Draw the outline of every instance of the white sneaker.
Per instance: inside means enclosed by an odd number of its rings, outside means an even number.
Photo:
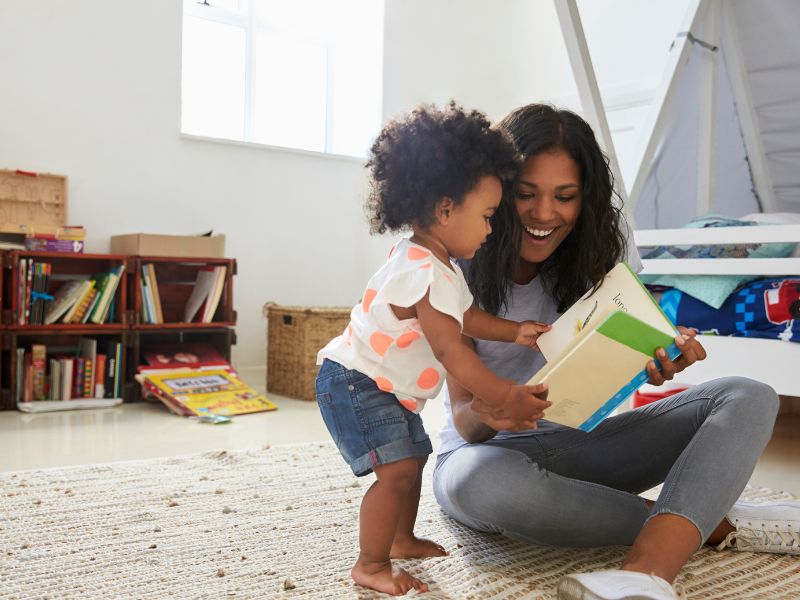
[[[757,503],[737,502],[731,509],[727,516],[728,521],[736,527],[717,547],[718,551],[729,547],[739,551],[761,552],[800,555],[800,501],[783,500],[765,503]]]
[[[671,585],[665,580],[656,576],[637,572],[621,570],[608,570],[595,572],[569,575],[560,579],[557,585],[557,599],[564,600],[673,600],[679,599]]]

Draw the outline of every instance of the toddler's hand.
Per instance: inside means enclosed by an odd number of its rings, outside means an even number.
[[[520,322],[519,325],[515,342],[517,344],[529,347],[538,350],[537,341],[538,337],[543,333],[550,330],[551,326],[537,321],[530,320]]]
[[[501,403],[491,404],[479,398],[474,398],[470,407],[479,414],[482,421],[494,429],[503,429],[515,431],[534,428],[537,420],[544,417],[544,410],[553,404],[546,400],[547,384],[539,384],[534,386],[520,385],[512,385],[509,390],[503,397]]]

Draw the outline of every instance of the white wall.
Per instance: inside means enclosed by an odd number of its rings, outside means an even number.
[[[361,161],[259,148],[189,140],[180,138],[180,40],[182,12],[180,0],[49,0],[45,2],[2,0],[0,14],[0,166],[59,173],[69,175],[69,222],[88,227],[87,251],[108,252],[108,238],[115,233],[137,232],[192,233],[211,228],[227,235],[227,255],[239,259],[234,298],[239,320],[234,358],[239,368],[265,365],[263,303],[270,299],[285,304],[320,305],[352,304],[358,300],[363,283],[362,270],[345,267],[361,261],[360,253],[367,236],[361,205],[364,175]]]
[[[181,0],[46,0],[2,0],[0,12],[0,166],[67,174],[70,178],[69,222],[88,227],[88,251],[107,252],[110,235],[137,231],[191,233],[211,228],[228,235],[227,254],[240,261],[235,291],[239,342],[234,359],[239,368],[260,367],[265,363],[263,303],[270,299],[284,304],[344,305],[356,302],[366,279],[384,259],[391,240],[369,237],[363,213],[364,173],[361,161],[258,147],[191,140],[179,136]],[[499,118],[513,108],[532,101],[549,101],[574,106],[578,102],[552,0],[386,0],[384,116],[396,115],[423,101],[442,103],[452,98]],[[687,0],[609,0],[599,3],[584,1],[579,3],[602,85],[623,87],[623,100],[632,90],[651,89]]]

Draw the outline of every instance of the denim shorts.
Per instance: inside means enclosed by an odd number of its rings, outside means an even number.
[[[426,457],[432,453],[432,444],[423,426],[420,416],[404,408],[393,394],[381,391],[372,379],[358,371],[348,369],[337,362],[325,359],[316,378],[316,397],[323,419],[339,450],[355,475],[360,476],[369,474],[375,466],[399,461],[404,459]]]

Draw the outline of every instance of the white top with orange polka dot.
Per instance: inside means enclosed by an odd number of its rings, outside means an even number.
[[[374,380],[380,389],[395,394],[402,405],[413,412],[420,412],[426,400],[438,394],[444,381],[445,369],[435,358],[417,318],[399,320],[389,306],[412,307],[428,293],[431,306],[438,311],[452,317],[463,327],[463,315],[474,302],[461,269],[455,264],[441,262],[428,249],[404,238],[393,247],[388,260],[369,281],[361,302],[352,309],[350,323],[344,333],[333,340],[318,353],[317,365],[327,357],[350,369],[360,371]]]

